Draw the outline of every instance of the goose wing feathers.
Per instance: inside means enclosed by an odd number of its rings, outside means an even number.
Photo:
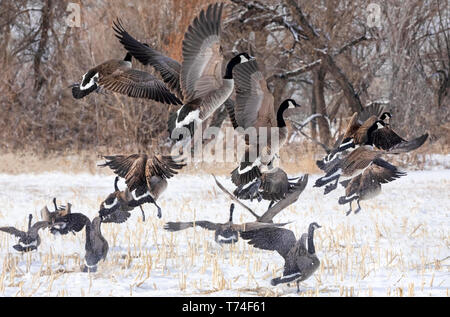
[[[124,28],[120,20],[114,23],[113,28],[119,41],[130,54],[140,62],[145,65],[151,65],[160,75],[162,79],[167,86],[179,99],[183,100],[183,95],[181,89],[180,82],[181,64],[177,61],[164,55],[158,51],[138,41],[129,34]]]
[[[167,89],[164,83],[149,73],[134,69],[128,69],[124,70],[120,69],[110,75],[99,78],[99,85],[108,90],[132,97],[139,98],[145,98],[154,100],[163,103],[178,105],[182,102]]]
[[[222,67],[223,59],[222,50],[220,44],[221,20],[223,7],[223,3],[217,3],[208,6],[206,10],[202,10],[198,16],[192,22],[184,36],[182,52],[183,59],[180,78],[182,91],[185,98],[185,103],[206,95],[210,92],[222,86]]]
[[[14,227],[0,227],[0,231],[2,231],[13,235],[20,238],[25,238],[27,234],[24,232],[19,230]]]
[[[235,119],[238,125],[246,130],[249,127],[265,126],[268,127],[277,125],[275,121],[274,98],[268,89],[266,81],[255,60],[251,60],[247,62],[239,64],[234,67],[233,74],[235,84],[236,96]]]
[[[248,243],[259,249],[277,251],[282,257],[286,259],[289,252],[296,242],[295,236],[293,232],[287,229],[281,228],[264,228],[259,230],[245,231],[240,233],[242,238],[249,241]]]
[[[216,230],[218,229],[220,225],[207,221],[197,221],[195,222],[169,222],[165,224],[164,229],[171,232],[183,230],[191,227],[198,226],[208,230]]]
[[[151,178],[151,176],[158,176],[164,179],[168,179],[175,175],[179,169],[180,169],[187,164],[178,162],[175,157],[155,155],[149,162],[149,157],[145,154],[135,154],[128,156],[121,155],[113,156],[104,156],[107,162],[99,166],[108,166],[119,176],[125,179],[125,181],[130,191],[132,191],[140,187],[147,187],[147,178]]]

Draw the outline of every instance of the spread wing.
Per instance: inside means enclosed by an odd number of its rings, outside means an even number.
[[[0,231],[2,231],[13,235],[20,238],[25,238],[27,234],[24,232],[17,229],[13,227],[0,227]]]
[[[124,210],[120,210],[120,209],[106,215],[102,220],[102,223],[122,223],[126,222],[131,215],[130,212]]]
[[[208,6],[206,10],[202,10],[189,27],[184,37],[182,51],[183,59],[181,71],[181,88],[185,99],[185,103],[206,95],[211,91],[216,89],[222,86],[222,69],[223,57],[220,44],[221,20],[223,7],[223,3],[216,3]]]
[[[218,229],[220,225],[207,221],[197,221],[195,222],[169,222],[165,224],[164,229],[171,232],[178,231],[197,226],[201,227],[208,230],[216,230]]]
[[[148,158],[146,154],[135,154],[128,156],[121,155],[111,156],[103,156],[107,161],[106,163],[99,165],[103,167],[108,166],[119,176],[125,179],[125,181],[130,191],[142,186],[146,187],[147,185],[145,171],[147,160]]]
[[[241,127],[245,129],[249,127],[269,126],[275,126],[276,122],[274,106],[274,98],[267,87],[267,83],[255,60],[250,60],[250,61],[236,65],[233,70],[233,74],[235,85],[236,96],[235,117],[237,124]]]
[[[264,228],[259,230],[245,231],[240,233],[241,237],[246,240],[249,240],[248,243],[253,246],[260,249],[277,251],[282,257],[286,259],[290,249],[295,245],[296,241],[295,236],[293,232],[287,229],[281,228]]]
[[[384,150],[388,150],[392,147],[402,142],[406,142],[406,140],[402,138],[391,129],[388,127],[383,127],[383,128],[375,130],[372,134],[373,138],[373,143],[375,146]]]
[[[300,178],[294,186],[294,189],[281,200],[274,205],[269,209],[260,217],[259,221],[264,222],[271,222],[276,215],[290,205],[297,201],[300,195],[305,189],[308,182],[308,174],[306,174],[301,178]]]
[[[149,73],[133,69],[129,69],[125,70],[116,70],[113,74],[99,78],[99,85],[108,90],[132,97],[139,98],[144,98],[154,100],[158,102],[177,105],[182,104],[180,100],[167,89],[164,83]]]
[[[148,175],[153,176],[157,175],[158,176],[165,179],[169,179],[170,178],[178,173],[176,170],[179,170],[186,165],[172,156],[165,156],[155,155],[153,158],[152,163],[147,166],[149,171]]]
[[[170,58],[164,55],[158,51],[138,41],[125,31],[120,21],[114,22],[113,28],[116,33],[116,36],[127,51],[140,62],[145,65],[151,65],[160,75],[162,79],[167,86],[179,99],[183,100],[183,96],[180,85],[180,80],[181,64],[177,61]]]

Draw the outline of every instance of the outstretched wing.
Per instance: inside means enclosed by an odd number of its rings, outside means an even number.
[[[17,229],[13,227],[0,227],[0,231],[2,231],[13,235],[17,237],[22,238],[26,237],[26,233]]]
[[[290,249],[295,245],[296,241],[295,236],[293,232],[287,229],[281,228],[264,228],[259,230],[245,231],[240,233],[241,237],[246,240],[249,240],[248,243],[253,246],[260,249],[277,251],[282,257],[286,259]]]
[[[257,127],[257,120],[260,119],[258,127],[263,126],[269,127],[276,126],[274,104],[274,98],[270,91],[268,90],[266,81],[255,60],[250,60],[250,61],[236,65],[233,70],[233,76],[235,84],[236,95],[235,118],[238,125],[244,129],[251,127]]]
[[[183,46],[182,51],[183,59],[180,79],[182,91],[185,98],[185,103],[206,95],[211,91],[216,89],[222,86],[222,67],[223,59],[222,50],[220,44],[221,20],[223,7],[223,3],[216,3],[208,6],[206,10],[202,10],[188,28],[183,40]]]
[[[115,92],[131,97],[140,98],[144,98],[154,100],[158,102],[169,104],[178,105],[183,103],[166,88],[165,84],[149,73],[133,69],[127,69],[126,71],[118,70],[109,76],[101,77],[98,84],[103,88]]]
[[[125,181],[130,191],[132,191],[140,186],[147,187],[145,171],[147,160],[148,158],[146,154],[135,154],[128,156],[121,155],[111,156],[104,156],[107,162],[98,166],[108,166],[119,176],[125,179]]]
[[[116,33],[116,36],[127,51],[140,62],[145,65],[150,65],[154,67],[156,71],[160,74],[162,79],[167,86],[179,99],[183,100],[183,96],[180,85],[180,80],[181,64],[177,61],[170,58],[164,55],[158,51],[138,41],[127,32],[126,32],[119,19],[114,25],[113,28]]]
[[[175,171],[182,169],[186,164],[176,158],[172,156],[165,156],[155,155],[153,158],[152,163],[147,165],[148,171],[149,169],[148,175],[153,176],[158,176],[164,179],[168,179],[177,174],[179,172]]]
[[[198,226],[208,230],[217,230],[219,227],[219,225],[208,221],[198,221],[194,222],[169,222],[165,224],[164,229],[171,232],[183,230],[189,228],[196,226]]]

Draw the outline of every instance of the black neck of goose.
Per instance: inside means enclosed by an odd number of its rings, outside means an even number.
[[[119,191],[118,184],[119,177],[117,177],[115,178],[114,187],[115,191]]]
[[[234,205],[233,203],[230,207],[230,213],[229,222],[232,223],[233,217]]]
[[[226,79],[233,79],[233,74],[232,74],[234,66],[235,66],[241,62],[238,61],[239,57],[235,57],[229,61],[227,65],[225,74],[223,78]]]
[[[53,202],[55,211],[57,211],[58,210],[56,202],[56,198],[53,198]]]
[[[128,52],[125,57],[124,60],[125,61],[131,62],[132,60],[132,55]]]
[[[31,227],[32,218],[32,214],[29,214],[28,229],[29,231]]]
[[[284,101],[280,106],[277,112],[277,126],[281,128],[281,127],[285,127],[286,125],[285,121],[283,117],[284,112],[289,106],[289,105],[287,101]]]
[[[313,239],[315,227],[314,226],[310,226],[308,232],[308,253],[311,254],[315,254],[315,249]]]

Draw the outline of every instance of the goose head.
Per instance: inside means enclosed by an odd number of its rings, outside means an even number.
[[[250,56],[248,53],[244,52],[236,55],[229,61],[226,68],[226,72],[224,78],[225,79],[232,79],[232,72],[234,67],[239,64],[245,63],[249,61],[254,59],[254,57]]]

